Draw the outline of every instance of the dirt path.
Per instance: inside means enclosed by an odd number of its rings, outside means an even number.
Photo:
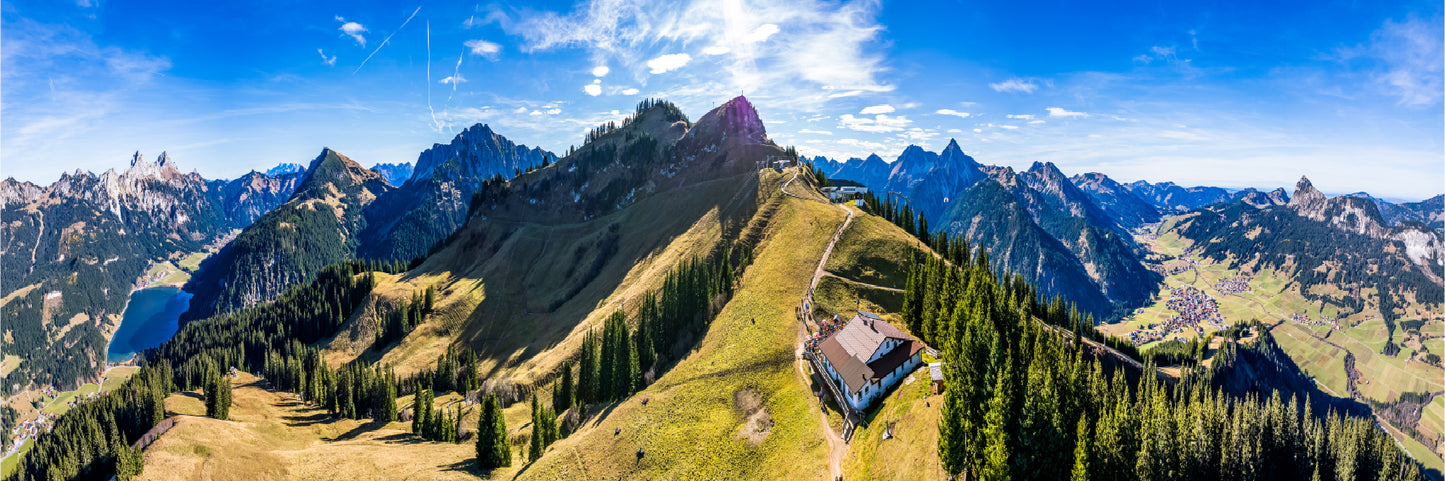
[[[832,479],[838,479],[842,476],[841,463],[847,452],[847,444],[831,427],[824,412],[823,400],[819,399],[819,409],[818,414],[823,435],[829,446],[829,464]],[[853,211],[845,206],[837,205],[846,215],[845,220],[834,234],[820,259],[811,280],[805,298],[807,305],[814,306],[813,292],[822,277],[830,274],[824,268],[836,244],[853,219]],[[809,381],[802,364],[803,342],[806,338],[806,332],[800,322],[799,329],[797,356],[797,370],[804,383]],[[784,194],[799,199],[818,202],[820,201],[799,196],[786,191],[787,186],[796,179],[799,172],[795,171],[793,176],[779,188]]]
[[[837,479],[842,476],[841,463],[847,452],[847,443],[832,429],[824,411],[825,407],[823,399],[818,397],[818,411],[820,427],[828,447],[831,479]],[[809,376],[804,367],[805,361],[802,356],[802,343],[806,338],[807,331],[801,322],[798,328],[798,348],[796,354],[795,369],[798,374],[800,382],[806,385],[810,384]]]
[[[847,282],[871,288],[894,292],[904,292],[904,290],[902,289],[887,287],[867,283],[844,277],[834,273],[825,271],[824,276],[833,277]]]

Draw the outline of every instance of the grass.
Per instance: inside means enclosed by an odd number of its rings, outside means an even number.
[[[208,252],[198,252],[196,253],[192,253],[175,263],[177,267],[188,272],[193,272],[199,268],[200,263],[206,259],[211,254]]]
[[[140,479],[154,480],[221,479],[476,479],[474,445],[427,442],[410,434],[408,424],[334,419],[318,408],[296,404],[291,394],[272,391],[254,377],[242,373],[233,392],[231,420],[221,421],[197,415],[204,410],[197,392],[175,393],[167,399],[167,410],[178,416],[176,426],[145,451],[145,470]]]
[[[1347,397],[1349,392],[1344,363],[1344,352],[1313,337],[1297,324],[1288,322],[1275,327],[1271,332],[1280,346],[1308,375],[1312,376],[1331,393],[1339,397]]]
[[[812,479],[828,476],[827,447],[822,435],[816,401],[797,372],[795,351],[800,329],[792,311],[803,294],[824,247],[845,216],[837,207],[787,197],[774,217],[768,233],[734,297],[713,322],[698,346],[659,380],[629,400],[607,407],[605,416],[590,418],[575,435],[559,442],[537,463],[518,467],[516,474],[522,478],[555,479]],[[757,392],[774,424],[768,435],[756,444],[738,436],[745,417],[735,403],[734,394],[745,389]],[[648,406],[641,406],[637,398],[651,398]],[[639,448],[647,453],[640,461],[635,454]],[[801,189],[797,182],[789,189]]]
[[[28,285],[15,290],[1,298],[0,299],[0,307],[2,307],[10,301],[14,299],[23,297],[27,295],[32,291],[42,285],[41,283],[37,283]]]
[[[126,381],[138,368],[133,366],[112,367],[107,373],[105,384],[87,383],[74,390],[57,393],[57,397],[42,407],[41,411],[51,414],[58,415],[68,412],[70,408],[65,402],[78,396],[94,392],[98,389],[102,393],[113,391]],[[23,444],[16,454],[6,458],[0,466],[0,477],[7,476],[17,466],[20,455],[27,452],[34,444],[32,439]],[[36,414],[33,409],[25,409],[31,405],[23,401],[25,395],[21,394],[11,398],[15,407],[20,408],[19,420],[22,422],[34,419]],[[7,444],[10,433],[4,433]]]
[[[877,405],[876,409],[866,416],[865,423],[855,431],[843,466],[845,479],[946,479],[947,475],[936,455],[938,443],[938,426],[944,396],[930,394],[928,367],[923,365],[911,375],[915,380],[910,384],[899,384]],[[890,438],[885,440],[883,434],[889,423],[893,423]]]
[[[337,338],[323,342],[329,362],[336,365],[360,357],[369,362],[379,361],[394,366],[402,375],[433,364],[449,345],[470,345],[482,358],[480,366],[487,377],[525,386],[551,373],[580,347],[581,338],[590,329],[599,328],[608,314],[620,309],[634,314],[637,303],[647,291],[659,287],[666,271],[686,259],[705,253],[720,235],[724,221],[737,215],[754,196],[772,194],[783,175],[769,171],[714,179],[646,197],[625,209],[580,223],[542,223],[503,217],[479,218],[460,229],[456,242],[429,258],[422,266],[403,275],[384,279],[359,314],[352,317]],[[438,287],[438,312],[399,344],[368,352],[376,323],[377,305],[392,305],[429,284]],[[600,265],[593,277],[586,273],[595,260]],[[616,250],[608,255],[602,245],[615,244]]]
[[[886,320],[897,326],[904,326],[900,314],[903,301],[903,293],[874,288],[835,277],[826,276],[821,278],[814,294],[813,314],[818,319],[838,313],[843,319],[849,319],[860,309],[878,314]]]
[[[15,454],[5,458],[0,463],[0,477],[9,477],[18,467],[19,461],[23,457],[19,454],[28,452],[34,446],[34,440],[27,440]]]
[[[905,288],[907,267],[912,258],[927,252],[921,242],[881,217],[864,214],[854,207],[848,207],[856,212],[854,220],[840,238],[825,269],[840,276],[865,283],[900,289]]]
[[[1,360],[0,358],[0,378],[6,377],[23,363],[23,359],[13,354],[5,354]]]

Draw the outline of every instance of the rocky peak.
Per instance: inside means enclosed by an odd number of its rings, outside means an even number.
[[[1324,194],[1317,190],[1305,175],[1297,182],[1295,192],[1289,201],[1288,206],[1298,214],[1318,221],[1324,220],[1325,212],[1328,206],[1328,200]]]
[[[709,139],[719,143],[731,141],[743,144],[757,144],[768,143],[765,128],[755,108],[744,96],[738,96],[710,111],[699,119],[687,135],[699,139]]]
[[[478,123],[464,130],[446,144],[436,143],[430,148],[420,154],[409,176],[401,185],[417,183],[430,179],[444,164],[454,159],[459,162],[457,173],[466,178],[466,184],[480,185],[483,180],[497,174],[510,179],[516,170],[541,164],[543,157],[552,155],[539,148],[528,148],[524,145],[518,145],[494,131],[486,124]]]

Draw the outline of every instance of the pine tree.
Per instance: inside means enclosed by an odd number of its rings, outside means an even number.
[[[543,414],[541,410],[536,396],[534,395],[531,401],[531,425],[532,423],[531,437],[528,449],[528,462],[534,462],[542,456],[544,447],[544,438],[542,422]]]
[[[1090,480],[1090,433],[1088,427],[1087,418],[1080,416],[1076,432],[1075,440],[1074,460],[1071,477],[1072,481],[1086,481]]]
[[[1009,413],[1014,402],[1013,365],[1006,361],[1003,369],[998,376],[985,418],[986,426],[983,436],[986,444],[984,462],[980,472],[980,480],[1004,480],[1011,479],[1010,458],[1013,446],[1010,438]]]
[[[483,412],[479,419],[478,426],[477,454],[479,464],[482,469],[492,469],[511,465],[511,458],[510,445],[505,424],[505,418],[498,399],[494,393],[484,400]]]

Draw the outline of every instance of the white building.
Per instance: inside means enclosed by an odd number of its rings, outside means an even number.
[[[838,386],[854,409],[862,411],[891,387],[921,364],[922,343],[871,313],[860,311],[847,325],[823,342],[819,347],[822,363],[832,381]]]
[[[830,186],[828,187],[823,187],[819,190],[833,202],[840,202],[852,199],[856,197],[864,195],[868,192],[868,188],[861,186]]]

